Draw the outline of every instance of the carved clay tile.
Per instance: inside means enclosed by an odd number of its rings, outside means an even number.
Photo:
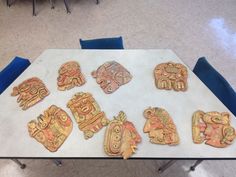
[[[19,85],[13,88],[13,93],[12,91],[11,96],[20,96],[17,98],[17,102],[20,103],[20,108],[21,106],[23,110],[25,110],[34,105],[45,98],[45,97],[49,95],[49,92],[45,85],[39,78],[35,77],[29,79],[24,81]]]
[[[134,126],[131,122],[127,121],[125,113],[121,111],[117,117],[114,117],[114,120],[111,121],[106,129],[104,144],[104,149],[107,155],[112,156],[120,157],[121,155],[125,159],[129,158],[133,153],[135,153],[137,146],[137,144],[141,142],[141,137],[136,130]]]
[[[216,112],[209,112],[205,113],[205,112],[199,110],[194,113],[192,119],[192,134],[193,142],[197,144],[201,144],[201,143],[205,142],[205,144],[215,147],[221,148],[226,147],[232,143],[236,136],[235,134],[235,130],[230,124],[230,117],[229,113],[225,112],[220,113],[215,111]]]
[[[172,119],[166,110],[165,110],[161,108],[153,107],[155,108],[150,107],[144,111],[144,117],[147,119],[145,124],[143,130],[144,133],[148,133],[150,140],[151,143],[157,144],[161,144],[166,145],[164,144],[171,145],[175,145],[179,144],[179,138],[176,127]]]
[[[60,67],[60,68],[58,72],[59,75],[57,79],[58,90],[65,91],[63,90],[68,90],[76,86],[81,86],[85,84],[85,79],[81,71],[80,66],[77,61],[70,61],[65,63]]]
[[[100,86],[106,94],[108,94],[112,93],[118,89],[121,86],[129,82],[132,78],[132,76],[126,68],[125,68],[120,64],[114,61],[109,61],[100,66],[97,70],[92,72],[92,76],[97,79],[96,80],[96,81]]]
[[[101,129],[108,124],[109,121],[106,116],[104,112],[102,112],[98,104],[91,94],[87,93],[80,92],[76,94],[75,94],[72,99],[68,102],[67,106],[71,111],[74,116],[75,119],[78,124],[80,130],[84,132],[84,136],[86,140],[90,138],[97,132]]]
[[[176,91],[186,91],[187,89],[187,81],[188,75],[187,68],[183,65],[179,63],[167,62],[169,63],[162,63],[156,66],[154,70],[155,83],[157,88],[162,89],[169,90],[173,89]]]
[[[71,132],[72,130],[72,122],[70,118],[66,112],[60,108],[54,105],[52,105],[46,111],[45,110],[43,116],[42,114],[38,116],[37,120],[33,120],[28,123],[28,127],[29,135],[34,138],[40,143],[46,147],[49,151],[53,152],[57,151],[67,138]]]

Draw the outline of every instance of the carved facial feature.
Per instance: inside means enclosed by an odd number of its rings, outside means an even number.
[[[35,77],[29,79],[24,81],[19,85],[13,88],[13,93],[12,91],[11,96],[15,96],[19,95],[18,99],[17,97],[17,102],[20,103],[20,108],[21,106],[23,110],[25,110],[34,105],[45,98],[45,97],[49,95],[49,91],[48,90],[44,84],[39,78]]]
[[[163,63],[156,66],[154,70],[155,83],[157,88],[162,89],[169,90],[173,89],[176,91],[186,91],[187,89],[187,79],[188,75],[187,68],[183,65],[179,63],[167,62],[169,63]]]
[[[120,86],[125,84],[129,82],[132,78],[131,74],[121,65],[118,63],[114,61],[109,61],[111,62],[107,62],[100,66],[97,70],[92,72],[92,75],[95,79],[96,77],[96,82],[98,83],[105,93],[110,94],[108,93],[112,93],[120,87]]]
[[[91,101],[92,101],[92,100],[88,98],[83,98],[85,99],[80,99],[82,100],[78,103],[77,108],[77,110],[79,114],[84,115],[88,114],[94,111],[95,111],[95,107],[93,105]]]
[[[205,144],[207,144],[216,147],[222,148],[227,146],[230,145],[233,141],[236,135],[235,134],[235,130],[234,128],[230,126],[230,119],[229,114],[225,112],[221,113],[217,112],[211,112],[205,113],[202,111],[197,111],[193,114],[192,121],[192,135],[194,143],[195,143],[199,144],[204,142],[205,140]]]
[[[100,107],[90,93],[86,93],[80,92],[76,94],[75,94],[72,99],[68,102],[67,106],[72,112],[78,124],[80,130],[84,132],[84,135],[85,139],[91,138],[92,136],[102,128],[107,125],[109,121],[106,117],[105,113],[101,111]]]
[[[179,138],[176,127],[175,126],[173,121],[167,112],[167,111],[161,108],[156,108],[158,107],[152,108],[150,107],[144,111],[144,117],[147,119],[143,129],[144,133],[148,133],[150,140],[151,143],[159,144],[163,144],[174,145],[179,144]]]
[[[49,151],[53,152],[57,151],[72,131],[72,122],[70,118],[66,112],[60,108],[54,105],[52,105],[46,111],[45,110],[43,115],[38,116],[37,121],[33,120],[28,123],[28,127],[29,135],[45,146]]]
[[[81,86],[85,84],[85,79],[81,71],[80,66],[77,62],[73,61],[69,61],[71,62],[64,63],[60,68],[58,72],[59,74],[59,75],[57,79],[58,90],[62,90],[62,91],[71,89],[72,88],[76,86]]]
[[[105,152],[110,156],[121,156],[125,159],[129,158],[133,153],[135,153],[137,146],[137,144],[141,142],[141,137],[136,130],[134,126],[131,122],[127,121],[125,113],[121,111],[118,116],[113,119],[109,124],[106,130],[105,136],[104,147]]]

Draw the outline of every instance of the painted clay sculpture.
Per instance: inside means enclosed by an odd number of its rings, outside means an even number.
[[[57,151],[72,131],[72,122],[70,118],[66,112],[60,108],[54,105],[52,105],[46,111],[45,110],[43,116],[42,114],[38,116],[37,121],[33,120],[28,123],[28,127],[29,135],[34,138],[40,143],[46,147],[49,151],[53,152]]]
[[[215,147],[222,148],[226,147],[232,143],[236,136],[235,131],[235,129],[231,126],[230,125],[230,117],[229,113],[225,112],[220,113],[218,112],[208,112],[206,113],[202,111],[197,111],[193,114],[192,121],[192,134],[193,142],[197,144],[201,144],[201,143],[205,142],[205,144]]]
[[[76,94],[75,94],[72,99],[68,102],[67,106],[71,111],[74,116],[76,121],[78,124],[80,130],[84,132],[84,136],[86,140],[90,138],[97,132],[109,123],[109,121],[106,117],[105,113],[101,111],[100,107],[99,106],[96,101],[90,93],[86,93],[80,92]]]
[[[71,61],[64,63],[60,68],[58,72],[59,74],[58,78],[57,79],[58,90],[65,91],[63,90],[68,90],[76,86],[82,86],[86,82],[84,77],[81,71],[80,66],[76,61]]]
[[[132,76],[126,68],[125,68],[120,64],[114,61],[109,61],[100,66],[97,70],[92,72],[92,76],[97,79],[96,80],[96,81],[100,86],[106,94],[108,94],[112,93],[118,89],[121,86],[129,82],[132,78]]]
[[[153,107],[155,108],[150,107],[144,111],[144,117],[147,119],[145,124],[143,130],[144,133],[148,133],[150,140],[151,143],[157,144],[161,144],[166,145],[164,144],[171,145],[175,145],[179,144],[179,138],[176,127],[172,119],[166,110],[165,110],[161,108]]]
[[[187,89],[187,81],[188,75],[187,68],[183,65],[179,63],[167,62],[169,63],[162,63],[156,66],[154,70],[155,83],[157,88],[162,89],[169,90],[173,89],[176,91],[186,91]]]
[[[20,108],[21,106],[23,110],[25,110],[34,105],[45,98],[45,97],[49,95],[49,92],[45,85],[39,78],[35,77],[29,79],[24,81],[19,85],[13,88],[13,93],[12,91],[11,96],[15,96],[19,95],[18,99],[17,97],[17,102],[20,103]]]
[[[106,129],[104,145],[104,149],[107,155],[120,157],[121,155],[125,159],[129,158],[135,151],[137,147],[137,144],[141,142],[141,137],[136,130],[134,126],[131,122],[127,121],[125,113],[121,111],[117,117],[114,117],[114,120],[111,121]]]

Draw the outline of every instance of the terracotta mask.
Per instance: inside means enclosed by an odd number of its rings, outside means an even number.
[[[73,61],[72,61],[64,63],[60,68],[58,72],[59,74],[59,75],[57,79],[58,90],[65,91],[63,90],[68,90],[76,86],[82,86],[86,82],[84,77],[82,73],[81,72],[80,66],[77,62]]]
[[[124,112],[121,111],[117,117],[114,117],[114,120],[111,121],[108,126],[106,130],[105,137],[104,145],[104,149],[107,155],[112,156],[117,156],[117,157],[121,156],[125,159],[129,158],[135,151],[137,147],[137,144],[141,142],[141,138],[137,131],[132,123],[126,120],[126,116]]]
[[[28,123],[28,127],[29,135],[34,138],[40,143],[44,145],[49,151],[53,152],[57,151],[72,131],[72,122],[70,118],[66,112],[60,108],[54,105],[52,105],[46,111],[45,110],[43,115],[39,115],[37,119],[37,121],[33,120]]]
[[[49,95],[49,91],[48,90],[44,84],[39,78],[35,77],[29,79],[24,81],[19,85],[13,88],[13,93],[12,91],[11,96],[15,96],[19,95],[18,99],[17,97],[17,102],[20,103],[20,108],[21,106],[23,110],[25,110],[34,105],[45,98],[45,97]]]
[[[106,94],[108,94],[112,93],[118,89],[121,86],[129,82],[132,78],[132,76],[127,69],[126,69],[121,65],[118,63],[114,61],[109,61],[100,66],[97,70],[92,72],[92,76],[97,79],[96,80],[96,81],[100,86]]]
[[[192,121],[192,132],[193,142],[199,144],[204,142],[205,140],[205,144],[216,147],[221,148],[225,147],[231,144],[232,144],[233,141],[235,137],[235,129],[231,126],[230,125],[230,117],[229,113],[225,112],[220,113],[218,112],[209,112],[205,113],[202,111],[197,111],[193,114]]]
[[[150,107],[144,111],[144,117],[147,119],[143,129],[144,133],[148,133],[150,140],[151,143],[167,145],[175,145],[179,144],[179,138],[176,127],[172,119],[166,110],[163,110],[165,109],[155,107],[153,108]]]
[[[167,62],[169,63],[163,63],[156,66],[154,70],[155,83],[157,88],[162,89],[169,90],[173,89],[176,91],[186,91],[187,89],[187,81],[188,75],[187,68],[183,65],[179,63]]]
[[[84,136],[86,140],[90,138],[97,132],[102,128],[107,125],[109,121],[106,117],[105,113],[101,111],[99,106],[95,100],[90,93],[86,93],[80,92],[76,94],[75,94],[72,99],[68,102],[67,106],[72,112],[78,124],[80,130],[84,132]]]

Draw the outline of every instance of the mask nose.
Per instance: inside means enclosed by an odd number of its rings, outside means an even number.
[[[144,133],[148,133],[150,130],[150,123],[148,119],[145,124],[143,129]]]

